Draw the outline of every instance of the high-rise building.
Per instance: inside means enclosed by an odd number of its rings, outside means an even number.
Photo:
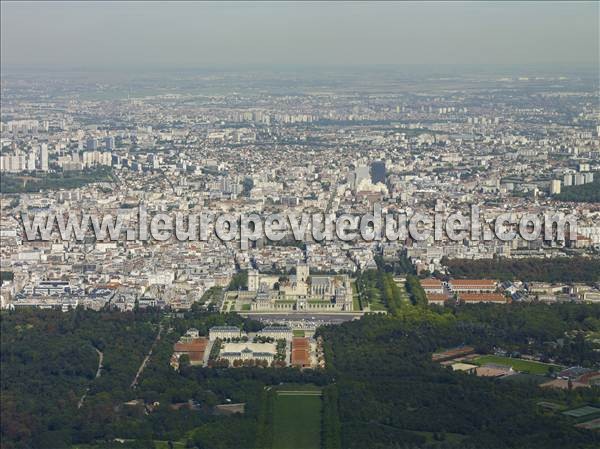
[[[92,138],[91,138],[87,140],[86,145],[86,149],[91,150],[97,150],[98,146],[98,142],[96,139]]]
[[[385,162],[381,161],[374,161],[371,165],[371,171],[370,169],[371,178],[371,182],[374,184],[381,183],[385,184],[386,175]]]
[[[578,167],[579,168],[579,172],[589,172],[590,170],[590,164],[588,163],[580,163]]]
[[[48,171],[49,167],[48,160],[48,147],[46,143],[42,143],[40,146],[40,167],[41,171]]]
[[[27,169],[26,156],[21,152],[20,152],[12,157],[12,162],[11,167],[13,172],[19,172]]]
[[[27,163],[27,170],[30,171],[34,171],[36,167],[36,155],[34,151],[33,151],[28,154]]]
[[[564,175],[563,179],[563,183],[565,187],[573,185],[573,175],[569,173],[568,173]]]
[[[369,179],[369,168],[366,166],[357,166],[355,172],[355,177],[354,181],[355,183],[355,187],[359,187],[358,186],[363,180],[368,179]]]
[[[561,181],[559,180],[552,180],[550,184],[550,194],[552,195],[556,195],[561,193]]]
[[[153,169],[156,169],[160,168],[160,161],[159,157],[155,154],[151,154],[150,157],[150,161]]]
[[[109,136],[105,138],[105,145],[108,150],[113,150],[115,146],[115,140],[113,136]]]

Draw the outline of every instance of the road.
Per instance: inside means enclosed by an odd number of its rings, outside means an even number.
[[[94,348],[98,355],[98,365],[96,373],[95,378],[99,378],[101,375],[102,370],[103,366],[103,362],[104,356],[103,352],[96,348]]]
[[[255,320],[263,322],[289,322],[287,321],[314,323],[317,325],[330,324],[338,324],[360,318],[363,314],[359,313],[347,313],[327,314],[309,313],[295,312],[287,314],[269,313],[240,313],[242,315]]]
[[[136,375],[131,384],[129,388],[134,388],[137,386],[139,379],[149,360],[153,352],[153,350],[158,341],[160,340],[163,328],[161,323],[159,325],[159,329],[155,339],[151,346],[151,347],[147,355],[146,355],[137,371]]]
[[[98,349],[99,348],[94,347],[95,350],[98,355],[98,364],[95,376],[95,380],[96,379],[100,377],[102,372],[104,355],[103,352]],[[80,409],[83,405],[88,393],[90,389],[90,386],[88,386],[78,402],[77,408]]]

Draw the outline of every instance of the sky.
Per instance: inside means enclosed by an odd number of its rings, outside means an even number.
[[[99,2],[15,2],[1,0],[1,63],[4,69],[16,66],[95,67],[106,69],[137,66],[168,67],[208,67],[220,65],[329,65],[480,64],[519,65],[530,64],[599,66],[599,2],[431,2],[419,3],[305,2],[223,3]]]

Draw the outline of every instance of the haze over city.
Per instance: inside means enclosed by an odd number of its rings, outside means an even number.
[[[599,6],[597,2],[423,2],[345,2],[229,2],[223,3],[201,2],[2,2],[2,65],[46,65],[56,68],[75,67],[108,70],[145,66],[160,68],[187,67],[207,67],[211,65],[330,65],[477,64],[512,65],[533,64],[597,66],[599,55]]]

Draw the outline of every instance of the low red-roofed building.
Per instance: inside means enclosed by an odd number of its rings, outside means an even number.
[[[208,344],[208,339],[204,337],[200,337],[189,340],[184,341],[180,341],[174,344],[174,356],[178,359],[181,355],[186,354],[190,359],[190,363],[193,365],[198,365],[202,364],[206,348]]]
[[[470,279],[451,279],[448,284],[451,290],[456,293],[471,293],[494,292],[497,288],[497,281],[493,280],[485,279],[474,280]]]
[[[428,279],[424,279],[419,282],[426,293],[439,294],[443,294],[444,290],[442,282],[439,279],[432,278]]]
[[[429,293],[427,293],[427,299],[429,304],[444,305],[448,298],[445,294]]]
[[[510,298],[506,297],[502,294],[498,293],[462,293],[457,297],[460,301],[467,304],[470,303],[500,303],[505,304],[510,302]]]
[[[474,353],[475,349],[469,346],[459,347],[450,349],[445,351],[432,354],[432,361],[436,362],[440,362],[452,360],[459,358],[461,358]]]

